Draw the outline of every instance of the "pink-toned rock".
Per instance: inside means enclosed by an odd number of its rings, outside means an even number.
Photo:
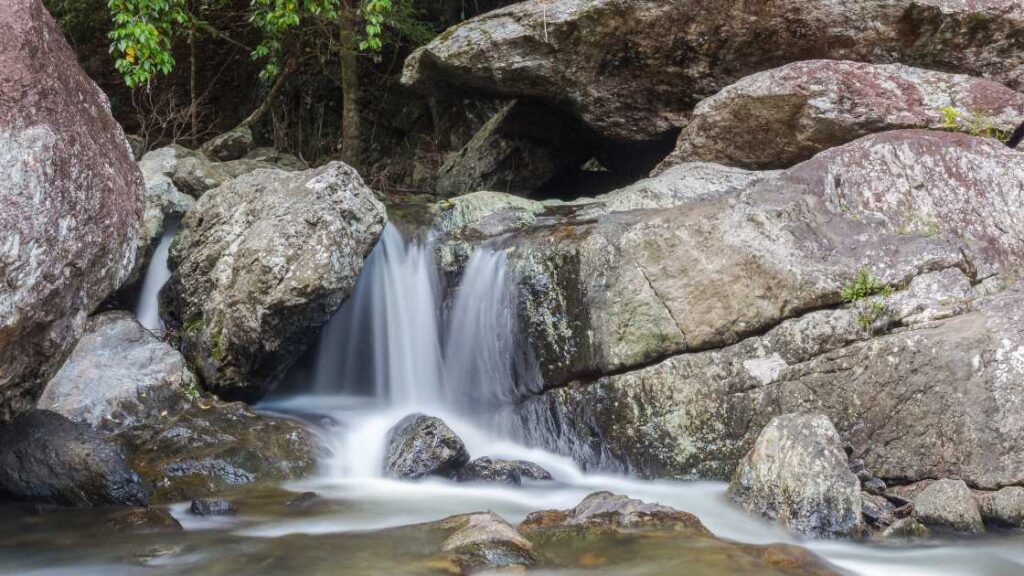
[[[665,160],[656,173],[681,162],[704,161],[752,169],[786,168],[805,160],[826,149],[844,144],[871,133],[905,128],[958,129],[982,134],[999,135],[1013,130],[1024,118],[1024,95],[992,81],[961,75],[943,73],[900,65],[876,65],[847,61],[814,60],[795,63],[749,76],[700,103],[695,109],[690,122],[680,135],[675,152]]]
[[[1024,32],[1024,3],[1017,0],[701,0],[529,0],[490,12],[454,27],[409,57],[402,81],[427,91],[465,91],[468,87],[505,97],[539,99],[574,113],[603,137],[623,141],[644,141],[665,138],[684,125],[695,104],[741,78],[760,71],[811,58],[845,59],[878,63],[899,63],[987,77],[1017,89],[1024,89],[1024,54],[1019,39]]]
[[[1020,270],[1024,262],[1024,152],[1010,149],[994,139],[973,137],[966,134],[919,130],[899,130],[872,135],[827,151],[785,172],[781,184],[806,185],[808,190],[820,191],[834,210],[845,212],[865,211],[885,217],[891,229],[901,234],[931,235],[948,233],[963,239],[970,248],[971,261],[980,279],[1002,270]]]
[[[106,98],[80,68],[74,54],[40,0],[4,0],[0,5],[0,141],[0,355],[0,421],[31,407],[42,387],[80,335],[87,315],[130,274],[136,251],[136,238],[142,211],[143,180],[120,127],[111,116]]]

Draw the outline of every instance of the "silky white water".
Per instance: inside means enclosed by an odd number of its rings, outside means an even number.
[[[446,291],[438,273],[430,240],[405,241],[396,229],[389,227],[366,265],[352,297],[325,330],[316,355],[313,393],[282,398],[264,405],[267,410],[327,416],[334,425],[325,427],[322,434],[334,453],[322,463],[320,475],[289,486],[296,490],[309,490],[350,504],[344,513],[299,520],[273,522],[240,528],[240,534],[262,537],[372,530],[426,521],[478,510],[492,510],[515,524],[534,510],[572,507],[592,491],[605,490],[676,507],[696,514],[716,536],[751,543],[796,542],[788,533],[733,506],[725,497],[725,484],[718,482],[639,481],[628,477],[585,473],[570,459],[503,439],[488,423],[489,408],[511,398],[521,384],[514,359],[515,325],[513,284],[505,252],[480,247],[468,260],[463,277]],[[464,441],[472,457],[486,456],[529,460],[543,466],[556,477],[553,483],[527,483],[521,487],[456,483],[440,479],[408,483],[382,477],[386,432],[403,417],[415,411],[441,417]],[[1024,548],[1012,544],[1015,540],[908,547],[813,541],[800,542],[851,573],[869,575],[995,575],[1024,574]]]
[[[139,293],[134,312],[136,318],[145,328],[153,332],[160,332],[164,327],[159,315],[159,292],[169,279],[171,274],[168,264],[170,246],[174,238],[180,223],[179,219],[169,219],[148,264]]]

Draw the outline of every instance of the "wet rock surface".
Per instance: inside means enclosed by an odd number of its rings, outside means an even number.
[[[143,182],[124,134],[111,115],[107,98],[80,68],[75,55],[40,0],[10,0],[0,12],[0,25],[4,30],[4,48],[0,53],[0,194],[0,229],[5,237],[0,249],[0,419],[6,420],[32,407],[42,388],[80,336],[87,315],[128,278],[132,270],[142,209]]]
[[[63,506],[82,507],[117,505],[144,506],[148,503],[150,488],[127,464],[116,444],[106,441],[87,425],[73,422],[55,412],[32,410],[0,428],[0,493],[7,499]]]
[[[517,530],[500,517],[492,513],[476,513],[451,517],[438,522],[434,527],[441,530],[452,531],[441,545],[442,552],[451,555],[461,574],[470,574],[483,571],[517,569],[521,570],[535,564],[532,553],[533,545],[519,534]]]
[[[105,433],[112,433],[143,423],[160,419],[163,415],[180,413],[190,404],[189,394],[198,391],[199,381],[188,368],[180,353],[145,329],[128,312],[114,311],[90,317],[83,336],[68,359],[47,385],[37,404],[37,408],[59,413],[76,422],[85,423]]]
[[[849,471],[847,460],[839,435],[828,418],[821,415],[788,414],[774,418],[759,435],[751,451],[739,464],[729,488],[730,497],[750,512],[770,518],[798,534],[820,537],[856,536],[863,530],[860,488],[858,478]]]
[[[257,400],[272,388],[312,340],[318,330],[340,306],[351,291],[365,259],[381,233],[386,217],[385,211],[355,171],[346,165],[335,161],[323,167],[303,172],[262,170],[235,178],[204,195],[185,219],[171,250],[172,277],[162,293],[162,313],[170,325],[180,329],[182,352],[203,379],[206,388],[226,399]]]
[[[848,61],[816,60],[798,62],[744,78],[699,103],[679,137],[676,150],[660,165],[659,170],[685,161],[705,161],[752,169],[787,168],[829,148],[836,147],[872,133],[909,128],[953,129],[993,136],[1011,132],[1024,118],[1024,95],[992,81],[898,65],[876,65]]]
[[[522,484],[523,480],[551,480],[552,476],[548,471],[533,463],[521,460],[508,460],[494,459],[487,457],[481,457],[471,461],[456,473],[456,479],[460,482],[493,482],[517,485]]]
[[[448,477],[454,475],[469,462],[469,455],[461,439],[440,419],[420,414],[413,414],[404,418],[389,431],[387,436],[385,460],[383,464],[385,475],[401,479],[414,480],[432,476]]]
[[[224,403],[204,397],[181,411],[145,421],[113,436],[124,447],[133,468],[154,487],[153,501],[171,502],[207,496],[234,487],[256,484],[266,484],[300,477],[310,473],[323,449],[317,439],[301,425],[290,420],[257,414],[241,403]]]
[[[150,507],[145,508],[133,508],[111,512],[105,516],[105,525],[116,533],[151,533],[182,532],[184,527],[166,510]]]

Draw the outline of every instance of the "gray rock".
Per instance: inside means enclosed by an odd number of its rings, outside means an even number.
[[[460,482],[493,482],[517,485],[521,484],[523,479],[534,480],[551,480],[552,476],[547,470],[531,462],[519,460],[504,460],[481,457],[471,461],[456,473],[456,479]]]
[[[493,236],[534,224],[536,220],[536,216],[544,211],[544,205],[536,201],[501,192],[487,191],[478,191],[439,202],[437,208],[439,212],[435,225],[438,231],[450,236]]]
[[[147,152],[140,161],[140,165],[151,179],[160,173],[168,178],[177,189],[195,198],[202,196],[205,192],[222,184],[231,177],[220,169],[219,163],[212,162],[203,154],[178,145],[172,145]]]
[[[849,470],[841,440],[831,421],[824,415],[790,414],[774,418],[759,435],[752,449],[739,465],[729,486],[729,496],[747,510],[778,522],[797,534],[827,538],[859,535],[863,529],[862,504],[859,482]]]
[[[617,0],[531,0],[481,15],[452,28],[412,54],[406,63],[402,81],[423,90],[443,93],[470,88],[503,97],[531,97],[562,106],[607,139],[634,141],[658,139],[685,125],[691,108],[701,99],[750,74],[809,57],[890,63],[896,62],[987,77],[1019,89],[1024,87],[1024,61],[1019,51],[1003,40],[1024,30],[1024,7],[1014,0],[967,2],[960,0],[860,0],[845,2],[808,2],[785,0],[759,6],[755,17],[747,2],[726,0],[710,3],[700,0],[642,0],[625,6]]]
[[[1018,486],[1011,486],[992,492],[975,492],[975,499],[984,523],[1000,526],[1017,528],[1024,527],[1024,487]]]
[[[970,490],[962,480],[941,479],[931,484],[914,498],[914,517],[928,527],[969,533],[981,533],[985,531],[981,516]]]
[[[469,462],[469,455],[461,439],[441,419],[420,414],[412,414],[404,418],[389,430],[386,441],[386,452],[383,467],[386,475],[400,479],[415,480],[430,476],[452,477]]]
[[[575,507],[569,510],[559,511],[553,510],[534,512],[527,516],[520,528],[527,533],[582,527],[586,530],[604,531],[609,529],[624,532],[628,530],[672,528],[674,530],[699,535],[710,534],[695,515],[660,504],[647,502],[608,492],[596,492],[589,495]]]
[[[446,160],[439,171],[436,187],[438,193],[445,196],[453,196],[481,190],[496,190],[525,196],[529,196],[561,174],[577,169],[587,158],[586,139],[576,124],[547,107],[536,103],[513,102],[501,108],[476,134],[463,148]]]
[[[210,500],[198,498],[192,500],[190,505],[189,512],[194,515],[203,516],[222,516],[235,515],[238,511],[232,502],[225,500]]]
[[[144,506],[148,504],[149,488],[126,463],[116,446],[108,443],[87,425],[75,423],[56,413],[34,409],[0,428],[0,494],[9,499],[64,506],[83,507],[115,505]]]
[[[889,500],[882,496],[876,495],[866,492],[861,492],[862,506],[862,514],[865,521],[868,525],[875,527],[891,525],[896,520],[894,513],[896,508]]]
[[[873,476],[862,481],[862,486],[865,492],[874,495],[879,496],[883,494],[887,488],[886,483],[881,479]]]
[[[294,155],[282,152],[274,148],[268,147],[260,147],[251,150],[244,155],[243,159],[264,162],[271,164],[281,169],[296,171],[300,171],[309,169],[309,165],[304,161]]]
[[[10,0],[0,14],[5,46],[0,56],[0,158],[0,231],[0,359],[0,421],[32,408],[44,385],[79,338],[87,315],[129,278],[134,262],[143,195],[142,179],[122,130],[111,115],[106,97],[79,67],[76,57],[40,0]]]
[[[533,545],[519,534],[513,527],[500,517],[491,512],[454,516],[435,523],[433,527],[450,533],[441,545],[442,551],[451,556],[463,575],[482,571],[501,570],[522,570],[532,566],[535,561],[532,553]]]
[[[188,396],[198,391],[198,381],[188,368],[179,352],[147,331],[127,312],[114,311],[101,314],[90,319],[85,332],[68,359],[47,385],[37,404],[37,408],[56,412],[76,422],[84,423],[109,434],[151,419],[158,419],[164,413],[178,413],[190,403]]]
[[[898,65],[875,65],[850,61],[813,60],[798,62],[749,76],[729,86],[697,105],[689,122],[680,135],[676,149],[659,167],[659,171],[681,162],[704,161],[752,169],[787,168],[824,150],[850,142],[871,133],[908,128],[948,129],[951,125],[959,130],[995,135],[1010,132],[1024,119],[1024,95],[992,81]]]
[[[211,398],[203,398],[179,412],[148,419],[113,436],[124,448],[134,469],[154,487],[153,501],[166,503],[204,497],[235,487],[246,485],[273,484],[302,477],[314,470],[317,458],[325,450],[314,435],[301,425],[291,420],[257,414],[241,403],[223,403]]]
[[[923,524],[913,517],[898,519],[893,524],[882,531],[881,535],[884,539],[907,540],[928,538],[931,535],[929,529]]]
[[[161,311],[169,325],[180,327],[182,352],[203,379],[207,388],[224,398],[254,401],[271,389],[350,293],[364,261],[383,230],[386,212],[352,167],[336,162],[305,172],[261,170],[236,178],[203,196],[185,218],[169,255],[173,275],[163,290]]]
[[[241,126],[211,139],[199,148],[202,152],[215,161],[224,162],[241,158],[254,148],[254,141],[252,131],[247,126]]]

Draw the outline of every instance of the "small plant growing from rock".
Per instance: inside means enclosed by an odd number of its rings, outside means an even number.
[[[982,111],[972,111],[968,114],[952,106],[945,106],[939,111],[943,119],[943,128],[947,130],[969,134],[973,136],[994,138],[1006,143],[1010,134],[995,127],[991,118],[988,114]]]
[[[869,333],[873,333],[873,324],[887,312],[886,306],[879,300],[873,297],[880,297],[885,298],[891,296],[894,292],[894,288],[876,278],[866,269],[861,269],[854,281],[846,285],[842,290],[841,295],[844,301],[851,304],[856,304],[858,308],[857,324]]]

